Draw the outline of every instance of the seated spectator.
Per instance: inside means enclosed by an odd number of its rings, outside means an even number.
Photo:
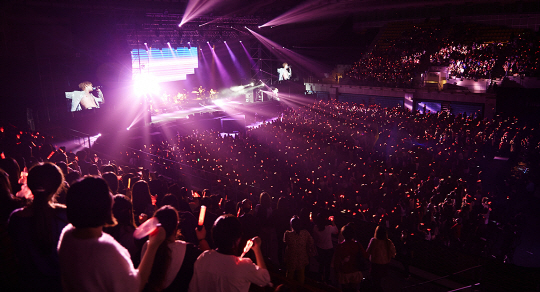
[[[253,245],[252,249],[255,254],[257,264],[255,264],[248,258],[241,258],[237,256],[242,248],[239,244],[242,233],[241,225],[237,218],[231,215],[222,215],[216,221],[212,229],[212,236],[217,247],[215,250],[206,251],[200,255],[195,264],[194,272],[192,280],[190,284],[189,291],[193,292],[198,291],[202,292],[209,291],[249,291],[250,284],[253,283],[262,287],[268,285],[271,280],[264,261],[261,250],[261,240],[257,237],[253,238]]]
[[[167,205],[160,208],[153,216],[159,220],[161,226],[166,230],[166,240],[162,242],[157,251],[153,266],[145,291],[188,291],[189,286],[193,273],[193,267],[195,262],[202,251],[198,249],[196,245],[184,241],[176,240],[177,232],[177,224],[179,219],[177,210]],[[204,228],[197,232],[197,236],[202,250],[209,250],[208,244],[205,240],[206,232]],[[145,243],[142,250],[143,257],[147,249],[148,243]]]
[[[12,239],[20,266],[20,274],[24,275],[24,281],[19,282],[23,291],[61,291],[59,263],[56,248],[62,230],[68,222],[64,205],[57,204],[55,198],[63,182],[63,176],[60,169],[52,163],[40,163],[30,169],[27,180],[28,186],[34,197],[33,202],[26,207],[16,210],[11,214],[8,225],[8,232]]]
[[[58,252],[62,277],[62,283],[63,291],[142,291],[148,280],[157,249],[165,238],[165,232],[163,228],[159,228],[157,232],[150,236],[148,247],[139,267],[135,269],[130,258],[129,252],[112,237],[102,231],[104,227],[115,224],[115,219],[112,214],[111,207],[113,203],[113,199],[106,182],[102,178],[92,177],[86,177],[69,188],[67,196],[67,216],[70,224],[66,226],[62,232],[58,246]]]

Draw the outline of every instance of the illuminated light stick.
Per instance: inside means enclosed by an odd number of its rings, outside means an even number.
[[[52,151],[47,158],[48,159],[50,159],[55,152],[56,151]]]
[[[199,219],[198,222],[198,226],[203,226],[206,210],[206,206],[202,205],[200,209]]]
[[[131,183],[131,178],[128,178],[128,184],[127,188],[130,189]]]
[[[140,239],[155,232],[161,225],[159,221],[156,217],[152,217],[139,226],[134,232],[133,234],[134,238],[139,239]]]
[[[248,251],[252,248],[253,244],[253,239],[252,241],[251,239],[247,241],[242,254],[241,254],[240,258],[243,258]]]

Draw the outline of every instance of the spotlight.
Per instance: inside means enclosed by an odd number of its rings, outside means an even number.
[[[130,129],[130,127],[126,128],[127,131],[131,130]]]
[[[241,39],[239,42],[242,43]]]
[[[225,40],[224,43],[227,43]]]

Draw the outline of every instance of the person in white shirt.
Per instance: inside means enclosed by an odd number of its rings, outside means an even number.
[[[332,241],[332,234],[338,234],[338,230],[333,219],[333,216],[327,217],[322,213],[319,213],[316,218],[315,222],[316,224],[313,229],[313,238],[317,249],[319,265],[319,274],[323,282],[329,282],[330,276],[330,269],[334,252],[334,249]]]
[[[217,247],[215,250],[209,250],[200,255],[195,264],[193,277],[190,284],[189,292],[198,292],[232,291],[245,292],[249,291],[249,286],[253,283],[262,287],[271,283],[269,272],[267,270],[261,250],[261,241],[258,237],[252,238],[253,244],[252,249],[255,255],[257,264],[253,263],[251,259],[238,257],[240,239],[242,234],[241,225],[238,219],[231,215],[222,215],[216,220],[212,229],[212,235],[214,242]]]
[[[111,210],[113,199],[107,184],[102,178],[87,176],[70,187],[66,196],[67,218],[70,223],[63,230],[58,245],[58,250],[63,291],[142,291],[149,277],[156,252],[158,247],[165,238],[165,231],[161,227],[150,236],[148,247],[145,255],[142,259],[138,269],[135,269],[131,261],[129,252],[112,237],[102,231],[103,227],[116,224]]]

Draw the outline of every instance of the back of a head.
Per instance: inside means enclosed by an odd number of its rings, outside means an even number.
[[[315,223],[319,231],[323,231],[324,230],[326,225],[327,225],[327,222],[326,218],[323,213],[318,213],[315,219]]]
[[[76,156],[78,157],[79,161],[84,160],[85,160],[87,156],[87,152],[85,150],[81,150],[76,152]]]
[[[40,163],[31,168],[28,174],[27,180],[27,184],[29,188],[34,196],[34,203],[41,204],[50,201],[52,198],[58,191],[62,184],[64,180],[63,174],[59,168],[54,164],[48,162],[44,163]]]
[[[231,200],[227,200],[225,204],[225,211],[224,209],[225,214],[237,215],[236,207],[236,203],[235,202]]]
[[[113,165],[109,164],[107,165],[106,165],[102,167],[102,171],[100,172],[104,173],[109,172],[113,172],[115,174],[117,173],[116,169]]]
[[[118,195],[114,195],[114,203],[112,209],[113,214],[116,219],[120,225],[135,226],[134,224],[133,211],[133,207],[131,202],[128,197],[120,194],[116,194]]]
[[[375,231],[375,238],[379,240],[387,240],[388,238],[387,231],[385,227],[381,226],[377,226],[376,230]]]
[[[118,179],[115,173],[113,172],[105,172],[107,173],[103,173],[102,177],[107,183],[112,193],[115,194],[117,193],[119,184]]]
[[[215,222],[212,229],[212,237],[215,244],[217,248],[225,251],[229,250],[233,250],[237,242],[241,238],[242,232],[242,227],[240,222],[237,218],[232,215],[221,215]]]
[[[341,228],[342,235],[346,241],[349,241],[355,239],[355,235],[354,225],[351,223],[349,223],[344,226]]]
[[[190,212],[185,211],[187,212],[179,212],[179,219],[180,217],[178,229],[179,228],[184,240],[187,242],[192,242],[190,243],[198,244],[198,242],[196,234],[195,229],[197,225],[197,220],[194,215]]]
[[[159,221],[162,227],[165,229],[166,233],[166,237],[168,237],[173,234],[177,229],[179,218],[177,210],[173,207],[168,205],[165,205],[159,209],[154,213],[154,217],[156,217]]]
[[[182,196],[181,192],[181,188],[177,185],[179,184],[172,184],[172,185],[168,187],[167,192],[168,193],[173,195],[180,199]]]
[[[152,203],[152,200],[150,194],[149,188],[147,182],[143,180],[138,180],[133,186],[132,198],[134,210],[138,213],[143,213],[145,208],[149,205],[153,204]]]
[[[290,221],[290,223],[291,227],[294,232],[299,233],[303,228],[303,224],[300,218],[296,217],[298,216],[293,216]]]
[[[102,178],[88,176],[73,184],[68,191],[66,201],[68,221],[73,224],[76,228],[85,228],[96,227],[116,224],[112,213],[112,209],[113,199],[107,184]]]
[[[266,192],[262,192],[260,195],[260,205],[265,208],[270,208],[272,205],[272,199],[270,195]]]
[[[165,195],[161,202],[161,203],[163,206],[168,205],[173,207],[177,210],[179,210],[180,206],[179,207],[179,202],[177,197],[171,194],[166,194],[168,195]]]

